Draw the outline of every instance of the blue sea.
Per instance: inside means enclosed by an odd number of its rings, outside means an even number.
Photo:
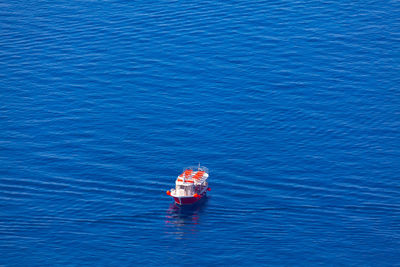
[[[291,0],[269,1],[168,0],[160,1],[8,0],[0,3],[0,266],[343,266],[400,266],[400,1],[307,1]],[[200,163],[210,169],[210,191],[205,202],[190,208],[179,208],[165,192],[171,188],[184,167]]]

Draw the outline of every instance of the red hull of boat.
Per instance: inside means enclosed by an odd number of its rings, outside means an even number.
[[[206,192],[203,193],[203,194],[198,197],[180,197],[182,198],[177,197],[173,197],[176,203],[176,204],[181,205],[189,205],[194,204],[202,199],[206,196]]]

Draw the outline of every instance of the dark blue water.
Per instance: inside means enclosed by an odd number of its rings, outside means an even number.
[[[210,265],[300,265],[391,266],[400,264],[400,4],[395,1],[95,1],[0,1],[0,266],[61,266]],[[180,210],[165,193],[185,166],[199,163],[210,168],[210,185],[212,189],[206,202],[190,209]]]

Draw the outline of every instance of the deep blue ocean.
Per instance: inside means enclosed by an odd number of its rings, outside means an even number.
[[[143,1],[11,0],[0,2],[0,266],[316,266],[400,266],[400,1],[247,1],[188,0]],[[191,208],[181,210],[166,193],[184,167],[200,163],[210,169],[210,192],[206,202]]]

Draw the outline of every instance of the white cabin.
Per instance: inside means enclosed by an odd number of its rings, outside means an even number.
[[[171,189],[171,195],[177,197],[192,197],[196,194],[200,194],[204,192],[208,188],[208,184],[207,180],[209,176],[208,169],[205,167],[197,166],[195,167],[189,167],[185,168],[182,174],[177,177],[176,181],[176,185],[175,189]]]

